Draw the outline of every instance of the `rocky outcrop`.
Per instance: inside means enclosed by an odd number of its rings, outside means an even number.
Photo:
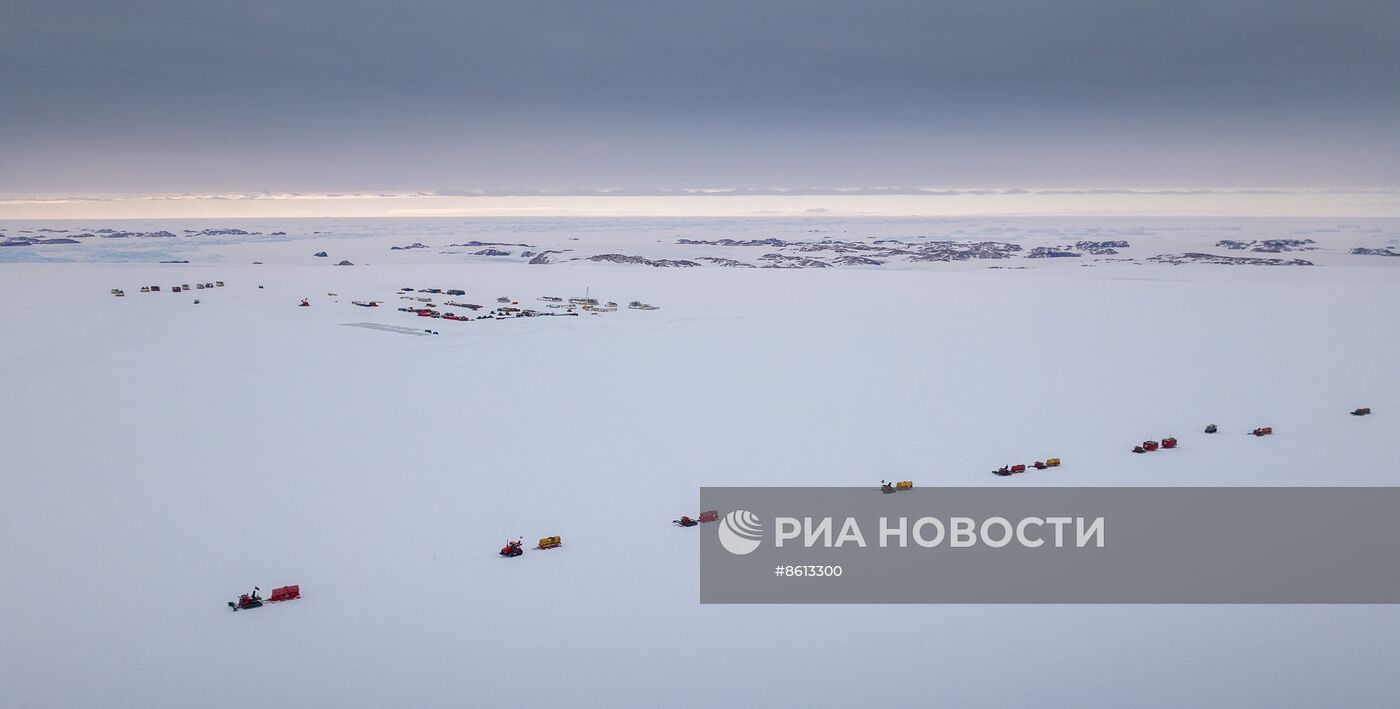
[[[1129,242],[1122,240],[1100,241],[1081,240],[1077,242],[1074,247],[1077,250],[1086,252],[1092,255],[1116,255],[1120,252],[1116,249],[1129,248]]]
[[[1081,257],[1081,254],[1074,251],[1065,250],[1058,247],[1036,247],[1026,254],[1025,258],[1052,258],[1075,257]]]
[[[630,264],[669,268],[670,267],[697,267],[702,265],[693,261],[685,260],[659,259],[654,260],[639,256],[632,256],[620,254],[601,254],[586,258],[588,261],[599,262],[608,262],[622,264]]]
[[[960,261],[976,259],[1006,259],[1023,250],[1020,245],[996,241],[977,242],[933,241],[920,244],[911,242],[907,248],[915,253],[907,259],[912,262],[945,261]]]
[[[699,257],[697,260],[711,263],[718,266],[736,268],[756,268],[753,264],[743,262],[732,259],[716,257]]]
[[[1301,250],[1316,250],[1315,241],[1311,239],[1269,239],[1248,241],[1232,240],[1219,240],[1215,246],[1235,250],[1246,250],[1262,253],[1276,253]]]
[[[774,238],[751,240],[737,240],[725,238],[711,241],[686,239],[679,239],[677,243],[683,245],[708,245],[732,247],[735,246],[756,246],[783,247],[791,245],[790,242],[786,242],[780,239]]]
[[[853,255],[843,255],[833,260],[833,263],[848,266],[873,266],[884,265],[884,261],[865,256]]]
[[[56,245],[65,244],[78,244],[82,242],[69,238],[45,238],[23,237],[8,237],[0,241],[0,247],[31,246]]]
[[[96,234],[104,238],[173,238],[177,236],[174,233],[164,230],[152,232],[140,232],[122,231],[111,229],[100,229],[95,231]]]
[[[400,250],[398,251],[412,250],[425,249],[429,248],[428,246],[419,242],[414,242],[413,244],[405,246],[395,246],[391,247],[391,250]]]
[[[832,268],[832,263],[816,258],[775,253],[769,253],[762,256],[758,260],[767,262],[760,268]]]
[[[240,236],[257,235],[259,232],[250,232],[240,229],[229,228],[227,229],[206,229],[197,231],[189,230],[184,230],[185,236]]]
[[[537,248],[532,245],[520,243],[487,242],[473,240],[458,244],[448,244],[447,248],[457,247],[466,248],[494,247],[497,246],[510,247]]]
[[[1314,266],[1312,262],[1300,259],[1261,258],[1257,257],[1236,257],[1202,253],[1196,253],[1188,252],[1180,255],[1166,254],[1150,257],[1147,261],[1178,265],[1186,263],[1204,263],[1226,265],[1294,266]]]

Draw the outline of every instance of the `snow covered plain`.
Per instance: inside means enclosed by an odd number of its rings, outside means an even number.
[[[688,221],[491,220],[282,223],[289,237],[7,248],[0,264],[0,568],[10,600],[0,611],[0,703],[11,707],[472,706],[1394,706],[1400,608],[1377,606],[700,606],[696,530],[672,527],[670,519],[695,512],[700,485],[877,485],[881,477],[934,485],[1396,485],[1400,419],[1400,259],[1348,255],[1349,248],[1396,245],[1400,221],[1156,220],[754,220]],[[677,238],[823,238],[815,229],[871,237],[1014,238],[1028,248],[1090,234],[1132,241],[1124,262],[1078,258],[818,269],[664,268],[440,254],[465,238],[682,259],[709,251],[675,245]],[[463,323],[418,318],[395,310],[403,286],[466,289],[463,300],[490,305],[503,294],[535,308],[542,294],[657,303],[659,311]],[[1293,238],[1300,230],[1315,233],[1314,268],[1143,264],[1153,254],[1209,250],[1218,238]],[[233,614],[225,606],[239,591],[300,583],[303,600]],[[564,548],[505,561],[495,554],[507,537],[563,535]],[[1059,455],[1063,468],[1001,479],[992,468]],[[1141,457],[1128,452],[1136,441],[1178,436],[1181,450]],[[221,280],[224,289],[140,294],[140,286]],[[438,330],[428,338],[347,326],[360,321]],[[1242,435],[1257,424],[1275,427],[1270,439]],[[432,249],[390,252],[418,240]],[[10,236],[36,225],[4,224]]]

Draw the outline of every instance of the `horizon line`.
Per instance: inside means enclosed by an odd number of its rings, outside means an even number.
[[[1357,217],[1400,217],[1400,188],[1146,188],[1102,187],[1098,188],[742,188],[666,190],[572,190],[451,193],[447,191],[303,193],[291,192],[0,197],[0,220],[212,218],[355,218],[512,216],[585,217],[815,217],[1162,216]]]

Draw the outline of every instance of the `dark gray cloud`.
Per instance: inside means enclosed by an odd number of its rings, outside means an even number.
[[[1400,184],[1400,2],[1386,1],[1172,3],[1115,1],[813,2],[261,2],[9,0],[0,10],[0,126],[0,192],[287,190],[655,188],[936,185],[1066,187],[1351,187]]]

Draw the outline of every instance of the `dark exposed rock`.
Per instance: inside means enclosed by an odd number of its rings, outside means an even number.
[[[754,265],[732,259],[715,257],[699,257],[698,260],[708,262],[721,267],[748,268],[755,268]]]
[[[832,260],[836,264],[852,266],[871,266],[882,265],[886,262],[865,256],[851,255],[844,255]]]
[[[416,242],[407,246],[395,246],[391,247],[391,250],[406,250],[425,249],[429,248],[428,246],[419,242]]]
[[[257,235],[257,232],[250,232],[240,229],[228,228],[230,229],[206,229],[194,232],[186,231],[189,236],[238,236]]]
[[[697,267],[702,265],[693,261],[683,260],[659,259],[654,260],[639,256],[631,256],[620,254],[601,254],[586,258],[590,261],[644,265],[655,267]]]
[[[532,245],[520,243],[487,242],[472,240],[458,244],[448,244],[447,248],[457,247],[468,248],[472,248],[500,246],[531,248],[536,248]]]
[[[770,253],[762,255],[758,260],[768,262],[761,268],[829,268],[833,265],[826,261],[810,257],[805,257],[776,253]]]
[[[1029,258],[1051,258],[1074,257],[1082,257],[1078,252],[1064,250],[1057,247],[1035,247],[1024,257]]]
[[[1020,245],[996,241],[978,242],[933,241],[920,244],[909,244],[909,248],[918,252],[908,259],[913,262],[942,261],[960,261],[974,259],[1005,259],[1022,250]]]
[[[476,251],[472,255],[479,256],[510,256],[511,252],[493,248],[487,248]]]
[[[1120,248],[1129,248],[1129,243],[1124,240],[1097,241],[1082,240],[1077,242],[1074,247],[1075,249],[1086,252],[1093,255],[1117,255]]]
[[[1247,250],[1263,253],[1275,253],[1299,250],[1316,250],[1315,241],[1311,239],[1269,239],[1260,241],[1222,240],[1218,241],[1216,246],[1234,250]]]
[[[80,242],[71,238],[46,238],[24,237],[10,237],[0,241],[0,247],[29,246],[57,245],[64,244],[79,244]]]
[[[781,247],[790,245],[789,243],[777,238],[772,238],[752,240],[737,240],[726,238],[710,241],[701,240],[679,239],[676,243],[684,245],[704,245],[727,246],[758,246]]]
[[[1298,266],[1313,266],[1312,262],[1300,259],[1261,258],[1257,257],[1236,257],[1202,253],[1185,253],[1180,255],[1166,254],[1150,257],[1148,261],[1178,265],[1185,263],[1206,263],[1228,265]]]
[[[173,238],[177,236],[173,233],[165,230],[153,232],[139,232],[119,231],[111,229],[100,229],[95,232],[105,238]]]
[[[1356,247],[1349,252],[1353,255],[1388,256],[1400,256],[1400,252],[1394,251],[1391,247],[1379,248],[1372,248]]]

